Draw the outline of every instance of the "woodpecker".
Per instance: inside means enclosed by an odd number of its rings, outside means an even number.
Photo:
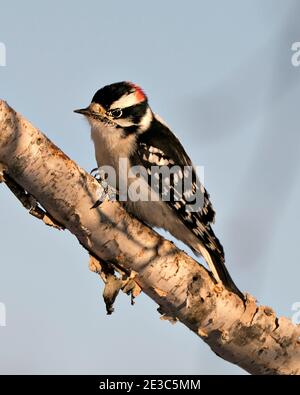
[[[121,173],[120,163],[124,166],[124,159],[129,169],[135,166],[141,166],[147,171],[140,181],[148,196],[153,192],[154,176],[159,185],[155,190],[156,199],[132,199],[128,194],[128,199],[122,203],[127,211],[151,227],[162,228],[191,248],[196,255],[202,256],[208,265],[217,283],[222,283],[228,290],[233,292],[244,300],[244,296],[234,283],[225,265],[225,257],[223,247],[215,235],[211,226],[215,218],[215,212],[211,203],[209,194],[199,180],[191,160],[179,140],[161,118],[153,112],[149,105],[147,96],[140,87],[130,82],[124,81],[104,86],[95,93],[89,106],[74,112],[83,114],[87,119],[91,127],[91,137],[94,143],[96,160],[98,167],[111,166],[117,174]],[[201,195],[201,204],[196,210],[191,208],[196,199],[191,200],[191,195]],[[176,185],[190,179],[190,187],[184,192]],[[169,175],[165,177],[159,172],[161,165],[171,170]],[[126,170],[125,175],[129,188],[133,180],[133,175]],[[166,184],[169,188],[169,194],[166,193]],[[157,172],[150,171],[154,166]],[[176,171],[172,172],[173,167]]]

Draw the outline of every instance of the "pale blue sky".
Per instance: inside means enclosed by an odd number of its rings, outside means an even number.
[[[122,80],[131,80],[141,85],[148,94],[153,109],[163,117],[181,139],[195,164],[205,166],[205,182],[217,212],[215,229],[224,245],[229,268],[239,287],[254,294],[261,303],[271,305],[278,313],[291,317],[291,305],[299,300],[300,252],[298,247],[300,239],[298,227],[300,193],[299,170],[299,103],[300,69],[291,65],[291,44],[300,40],[299,2],[295,0],[201,1],[100,1],[0,1],[0,41],[7,46],[7,67],[0,67],[0,96],[42,130],[71,157],[89,171],[95,164],[87,124],[71,110],[88,104],[96,90],[106,84]],[[102,286],[95,275],[89,272],[87,255],[69,233],[52,230],[27,214],[4,186],[0,186],[1,251],[0,282],[0,301],[7,307],[7,327],[0,327],[0,373],[115,373],[217,374],[244,373],[240,369],[216,357],[202,341],[180,324],[173,326],[159,319],[155,304],[144,296],[138,298],[134,307],[130,306],[129,299],[123,295],[117,300],[115,313],[107,318],[101,296]]]

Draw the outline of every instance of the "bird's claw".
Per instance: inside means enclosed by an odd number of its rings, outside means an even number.
[[[90,171],[90,175],[97,179],[97,176],[99,176],[99,170],[98,168],[94,168]]]

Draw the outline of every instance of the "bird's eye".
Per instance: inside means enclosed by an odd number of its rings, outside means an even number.
[[[120,118],[122,115],[122,110],[120,109],[114,109],[110,111],[109,110],[109,115],[114,118]]]

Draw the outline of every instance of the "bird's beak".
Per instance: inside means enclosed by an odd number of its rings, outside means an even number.
[[[88,117],[98,117],[100,118],[106,115],[105,109],[99,104],[97,103],[92,103],[86,108],[75,110],[73,111],[76,113],[78,113],[84,115]]]
[[[88,107],[86,108],[74,110],[75,113],[78,113],[84,115],[89,116],[91,115],[91,111],[90,107]]]

